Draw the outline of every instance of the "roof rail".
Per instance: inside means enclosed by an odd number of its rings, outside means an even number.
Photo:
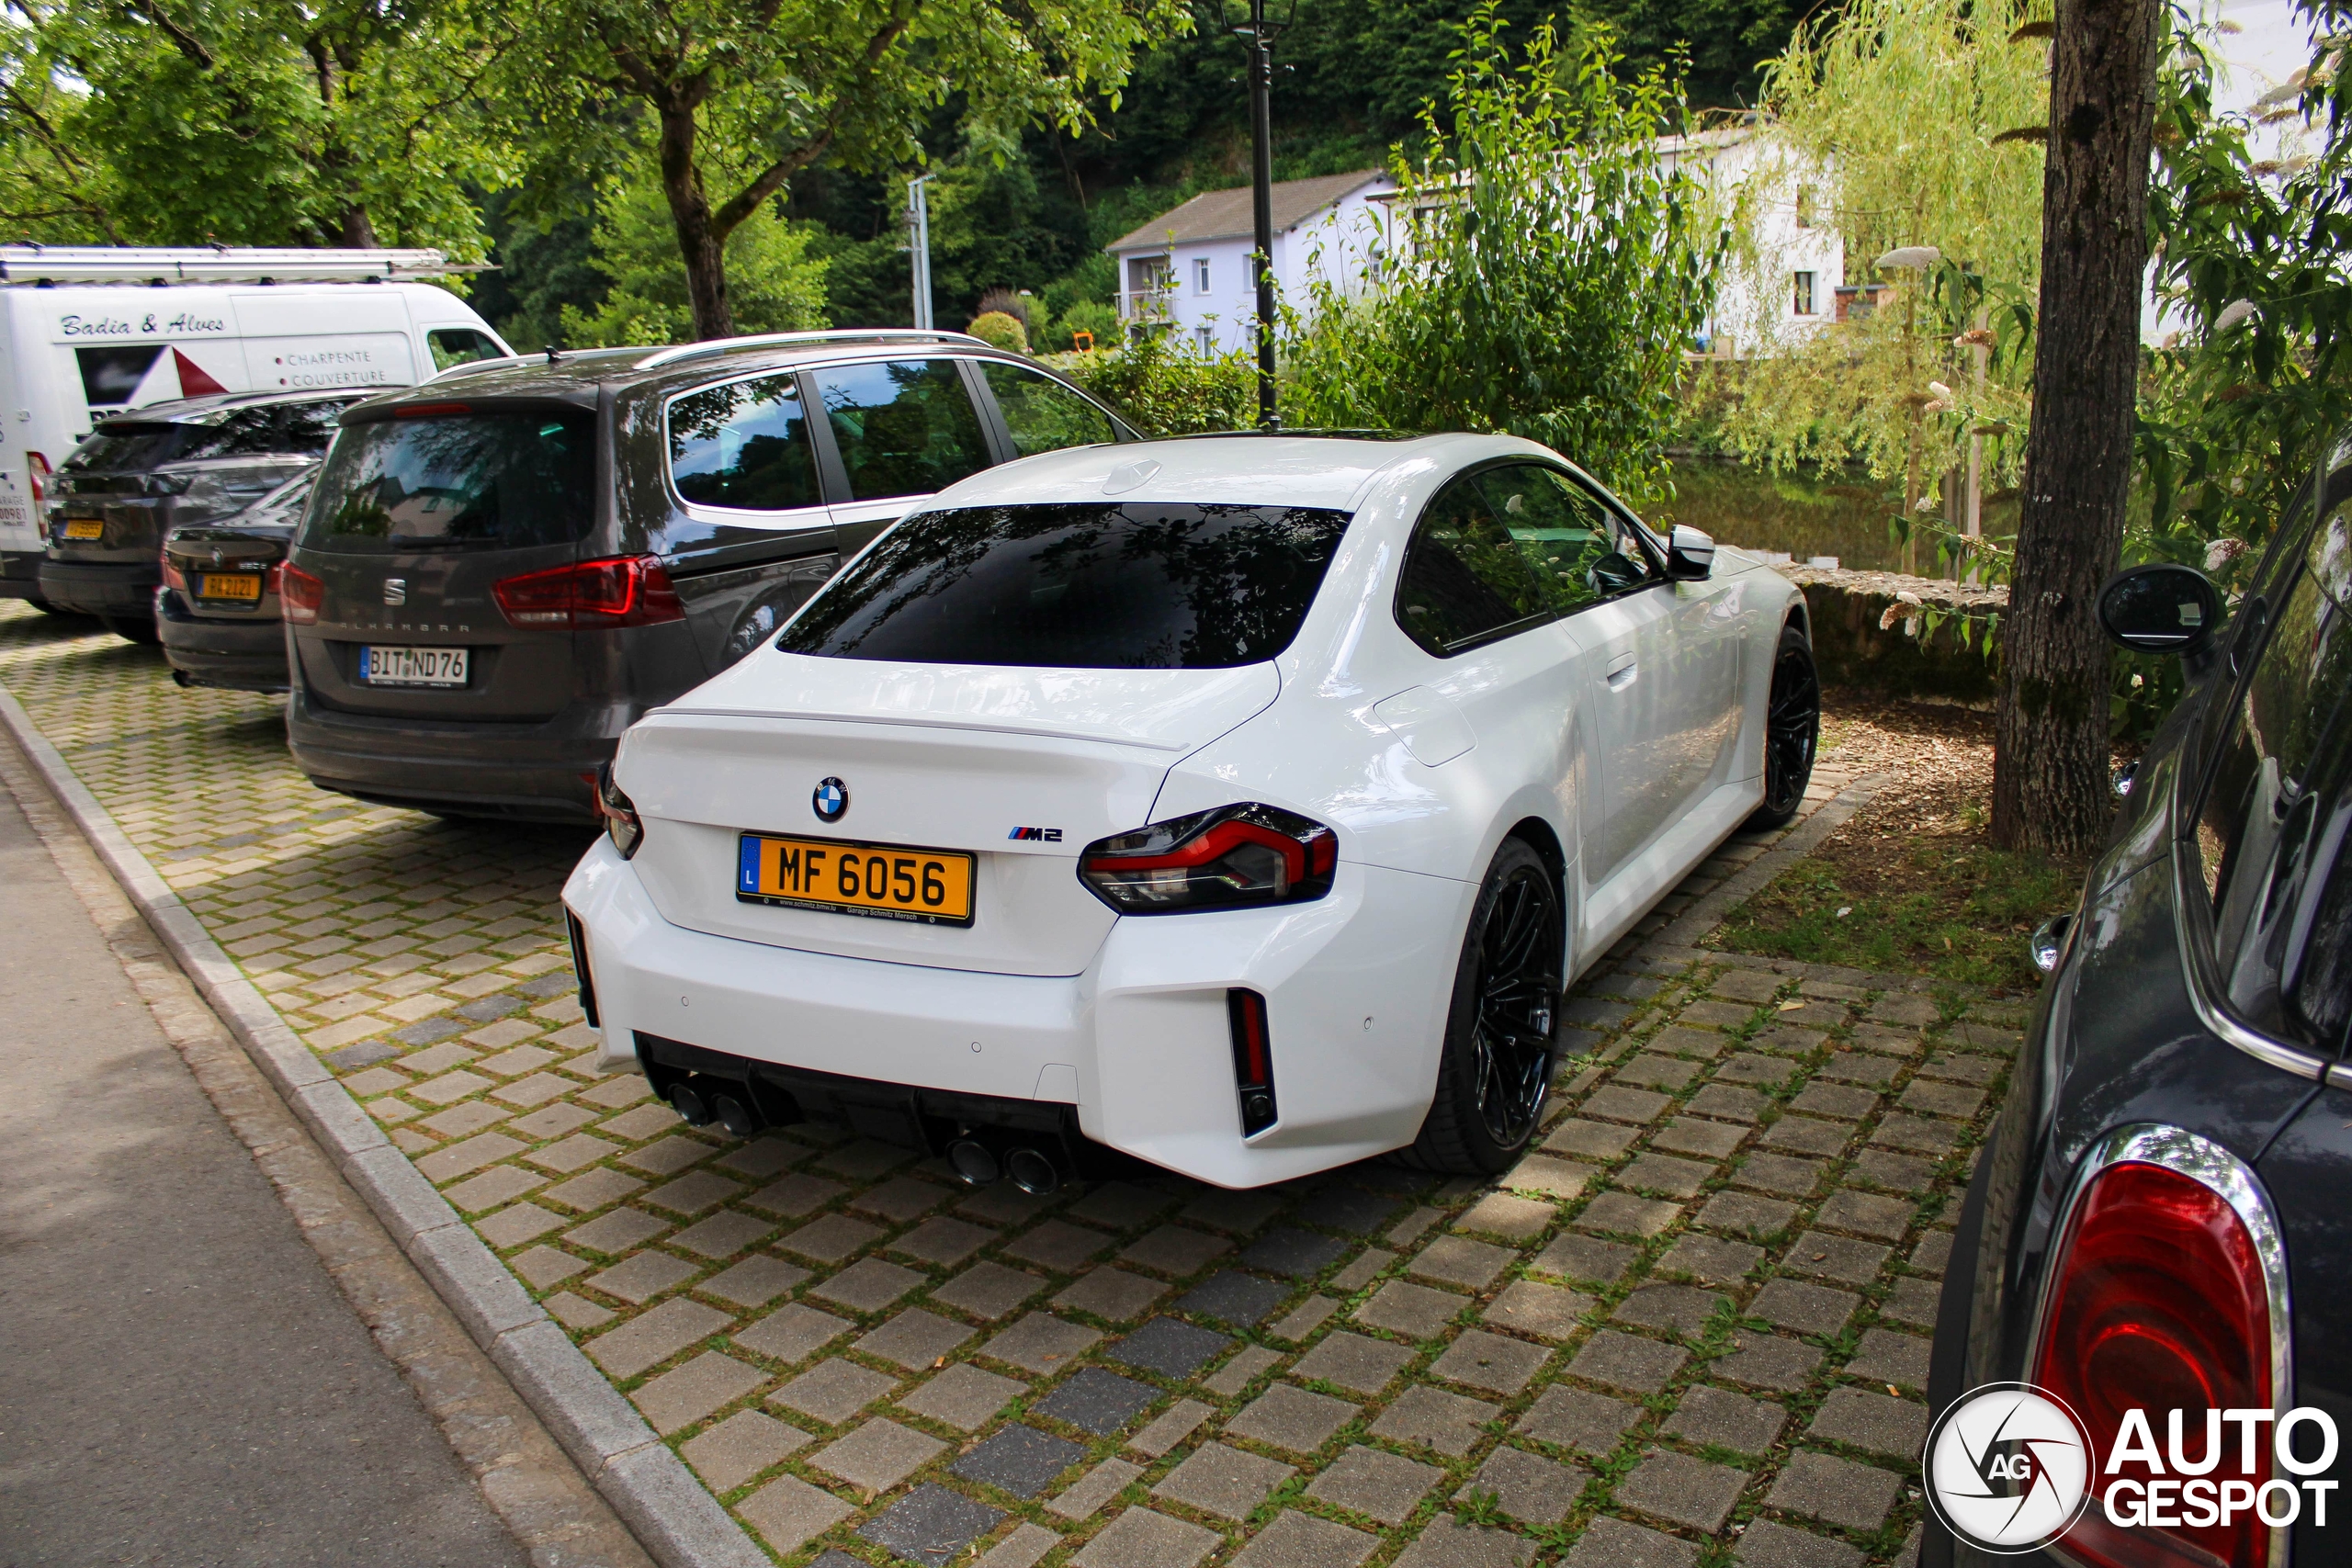
[[[695,343],[661,350],[638,362],[636,367],[641,370],[753,348],[804,344],[898,343],[943,343],[990,347],[982,340],[967,333],[917,329],[847,329],[760,334]]]
[[[185,247],[55,246],[0,244],[0,283],[219,283],[260,282],[286,283],[396,280],[496,270],[485,265],[453,263],[438,249],[320,249],[209,246]]]

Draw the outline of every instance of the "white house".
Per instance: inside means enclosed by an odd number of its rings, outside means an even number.
[[[1246,186],[1201,194],[1106,246],[1118,262],[1118,310],[1124,321],[1165,322],[1187,344],[1204,354],[1250,348],[1255,340],[1255,288],[1249,264],[1254,243],[1251,190]],[[1307,301],[1311,277],[1320,276],[1346,287],[1359,287],[1369,265],[1376,278],[1381,227],[1374,200],[1396,187],[1385,171],[1366,171],[1276,183],[1272,187],[1272,265],[1279,298],[1296,308]]]
[[[1815,224],[1814,200],[1793,151],[1767,127],[1750,124],[1712,129],[1660,139],[1657,149],[1668,166],[1689,170],[1724,211],[1747,213],[1743,250],[1759,265],[1734,265],[1720,276],[1716,303],[1702,333],[1702,351],[1723,355],[1751,353],[1767,343],[1784,342],[1844,320],[1860,294],[1845,286],[1843,239],[1834,225]],[[1766,179],[1752,194],[1746,189],[1761,175]]]

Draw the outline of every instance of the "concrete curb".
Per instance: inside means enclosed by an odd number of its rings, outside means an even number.
[[[663,1568],[763,1568],[772,1561],[554,1322],[308,1048],[176,896],[9,692],[0,687],[0,718],[37,772],[196,987],[390,1235],[589,1480]]]

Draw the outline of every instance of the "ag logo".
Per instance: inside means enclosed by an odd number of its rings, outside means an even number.
[[[1946,1410],[1928,1435],[1924,1460],[1927,1497],[1937,1517],[1959,1540],[1991,1554],[2017,1554],[2039,1549],[2066,1532],[2081,1517],[2088,1501],[2097,1461],[2088,1431],[2075,1414],[2054,1396],[2030,1383],[2007,1382],[1981,1385]]]
[[[812,794],[812,809],[820,820],[830,823],[839,820],[847,811],[850,797],[845,784],[838,776],[828,776],[818,784]]]

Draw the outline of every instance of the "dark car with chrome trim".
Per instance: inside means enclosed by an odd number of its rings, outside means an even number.
[[[878,330],[781,334],[656,349],[601,350],[469,366],[347,412],[282,578],[293,668],[287,728],[295,761],[322,788],[449,816],[594,821],[595,778],[629,725],[759,647],[839,565],[924,497],[978,470],[1036,452],[1135,435],[1070,382],[963,333]]]
[[[155,622],[165,655],[179,685],[277,693],[288,690],[288,659],[279,605],[279,569],[314,482],[315,469],[305,469],[245,509],[219,522],[177,526],[165,536],[161,564],[164,582],[155,592]]]
[[[2097,605],[2107,632],[2128,649],[2179,654],[2190,677],[2183,698],[2119,791],[2121,814],[2072,916],[2045,931],[2036,959],[2050,969],[1997,1121],[1962,1205],[1939,1311],[1928,1394],[1936,1413],[1965,1418],[1984,1385],[2029,1383],[2071,1410],[2095,1457],[2079,1520],[2022,1556],[1956,1519],[1930,1519],[1922,1563],[2063,1563],[2087,1568],[2263,1568],[2352,1561],[2338,1433],[2352,1417],[2352,432],[2335,443],[2278,525],[2260,566],[2232,611],[2202,575],[2182,565],[2139,566],[2109,581]],[[1966,1454],[1995,1495],[2024,1495],[2043,1475],[1985,1434]],[[1943,1438],[1930,1436],[1930,1481]]]

